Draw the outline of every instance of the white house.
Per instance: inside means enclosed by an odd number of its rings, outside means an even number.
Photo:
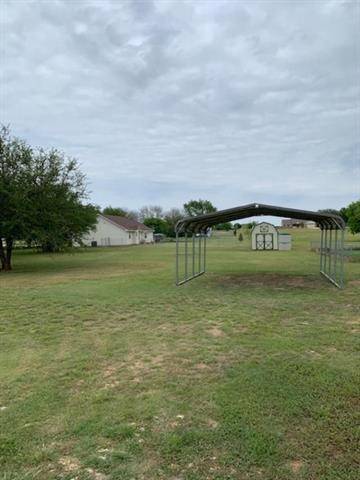
[[[95,229],[83,238],[83,243],[88,246],[110,246],[129,245],[149,243],[153,243],[153,230],[138,221],[124,217],[111,215],[105,215],[99,214]]]
[[[265,222],[261,222],[253,227],[251,234],[251,242],[253,250],[291,250],[291,235],[286,233],[279,233],[276,227],[269,223]]]

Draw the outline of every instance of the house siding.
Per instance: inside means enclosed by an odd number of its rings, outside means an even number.
[[[145,243],[153,243],[153,235],[152,231],[145,231],[137,230],[131,231],[114,224],[103,216],[99,215],[97,225],[93,231],[83,238],[83,243],[88,246],[91,246],[92,242],[97,242],[97,246],[112,246],[131,245]]]

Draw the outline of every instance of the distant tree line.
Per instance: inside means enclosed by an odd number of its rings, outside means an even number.
[[[342,217],[350,231],[352,234],[360,233],[360,200],[351,203],[346,207],[344,207],[339,210],[328,208],[330,209],[324,209],[318,211],[321,213],[328,213],[337,215]]]
[[[104,208],[101,212],[105,215],[117,215],[135,219],[143,223],[154,230],[154,233],[162,234],[168,237],[175,237],[175,228],[178,221],[186,216],[194,216],[211,213],[217,211],[216,207],[208,200],[198,199],[200,200],[191,200],[183,205],[183,209],[173,208],[167,211],[160,206],[156,205],[143,206],[139,211],[130,210],[126,208],[109,206]],[[233,228],[230,222],[218,224],[215,228],[219,230],[230,230]]]

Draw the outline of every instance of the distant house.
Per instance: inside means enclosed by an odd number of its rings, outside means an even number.
[[[105,215],[99,214],[98,216],[96,228],[83,238],[83,243],[88,246],[107,246],[134,245],[148,243],[153,243],[153,230],[138,221],[125,217],[110,215]]]
[[[316,223],[312,221],[301,220],[297,219],[283,219],[281,222],[281,226],[285,228],[303,228],[316,229],[317,227]]]

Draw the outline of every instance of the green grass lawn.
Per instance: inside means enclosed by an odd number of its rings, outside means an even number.
[[[229,235],[216,236],[208,242],[208,274],[178,288],[174,287],[174,243],[149,246],[96,249],[56,255],[21,253],[14,255],[14,272],[0,275],[0,479],[149,480],[304,479],[359,480],[359,386],[360,262],[349,262],[346,266],[347,286],[341,292],[318,275],[319,256],[309,250],[310,241],[318,238],[318,231],[293,231],[294,249],[290,252],[250,252],[248,240],[241,243]]]

